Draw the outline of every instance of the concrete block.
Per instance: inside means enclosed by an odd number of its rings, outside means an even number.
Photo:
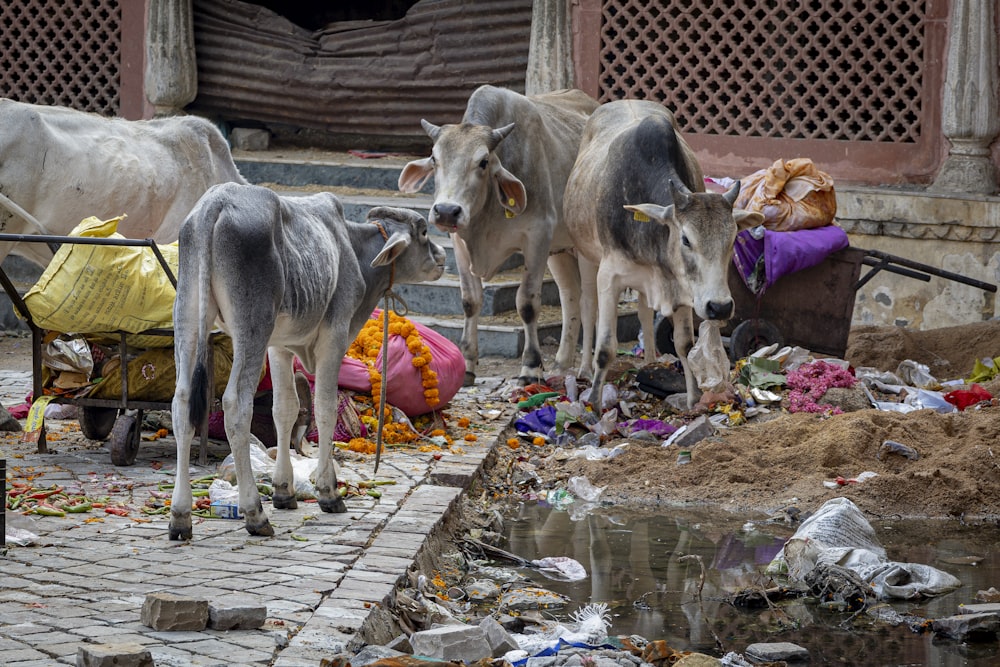
[[[401,652],[407,654],[413,654],[413,649],[408,636],[405,634],[401,634],[396,637],[387,644],[386,644],[385,648]]]
[[[246,128],[238,127],[231,130],[230,139],[234,149],[250,151],[260,151],[267,150],[269,146],[270,135],[267,130],[255,128]]]
[[[209,618],[209,605],[207,600],[168,593],[158,592],[147,595],[142,606],[140,619],[143,624],[159,631],[197,631],[204,630],[207,626]]]
[[[493,657],[501,657],[510,651],[517,650],[520,648],[516,641],[504,627],[492,617],[487,616],[479,623],[479,627],[483,630],[487,640],[492,650]]]
[[[140,644],[132,642],[123,643],[86,644],[79,647],[75,663],[77,667],[154,667],[154,661],[150,651]]]
[[[959,605],[958,614],[970,614],[991,613],[1000,615],[1000,602],[991,602],[989,603],[975,603]]]
[[[759,643],[748,645],[744,652],[747,658],[754,662],[805,661],[809,659],[809,654],[807,649],[789,642],[776,642],[774,643]]]
[[[267,615],[267,609],[265,605],[253,603],[247,600],[233,599],[219,599],[209,603],[209,612],[208,627],[218,630],[244,630],[261,628],[265,623]]]
[[[388,658],[398,658],[407,654],[397,650],[383,646],[367,646],[362,649],[350,659],[350,663],[351,667],[365,667],[370,664]]]
[[[935,635],[944,637],[964,642],[980,640],[989,641],[996,641],[998,630],[1000,630],[1000,617],[995,613],[971,613],[933,620],[931,628]]]
[[[708,420],[707,416],[703,415],[686,425],[682,433],[674,439],[673,443],[680,449],[689,449],[702,440],[715,434],[716,430],[715,426]]]
[[[493,653],[483,629],[477,626],[461,625],[450,625],[417,632],[411,634],[410,640],[415,655],[442,660],[459,660],[469,663],[486,658],[492,657]]]

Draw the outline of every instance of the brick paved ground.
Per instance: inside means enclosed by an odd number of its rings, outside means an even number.
[[[142,443],[135,466],[115,468],[105,446],[79,438],[76,421],[48,422],[50,454],[40,455],[14,433],[1,436],[0,456],[7,459],[8,479],[33,478],[37,487],[59,483],[131,508],[127,517],[94,513],[55,518],[8,514],[8,521],[39,536],[31,546],[8,545],[0,560],[0,665],[11,667],[75,664],[78,648],[87,642],[133,641],[149,648],[157,665],[242,665],[287,667],[312,666],[344,649],[365,621],[373,604],[383,602],[460,493],[475,473],[508,419],[495,419],[480,432],[478,443],[463,443],[463,454],[446,453],[438,462],[430,453],[393,449],[382,460],[377,478],[396,482],[382,487],[382,498],[350,497],[346,514],[324,514],[315,503],[300,502],[298,510],[276,511],[265,503],[276,533],[271,539],[248,536],[240,520],[196,519],[191,542],[169,542],[166,516],[147,516],[137,511],[160,485],[171,482],[176,445],[170,437]],[[268,622],[259,630],[180,632],[158,632],[140,623],[140,611],[147,593],[165,591],[214,600],[236,596],[267,607]],[[21,402],[30,386],[30,374],[0,371],[0,399],[6,407]],[[209,467],[192,466],[194,476],[211,474],[229,448],[213,442]],[[486,380],[470,391],[465,389],[453,403],[476,402],[492,389]],[[350,467],[363,479],[372,477],[372,461],[366,460]]]

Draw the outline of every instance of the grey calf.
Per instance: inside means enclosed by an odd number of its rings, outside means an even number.
[[[272,504],[279,509],[295,508],[296,502],[288,444],[299,407],[293,379],[292,360],[297,355],[307,370],[316,374],[315,409],[320,451],[315,485],[322,511],[343,512],[346,508],[337,493],[336,469],[331,450],[336,417],[338,375],[344,354],[390,284],[436,280],[444,271],[445,251],[428,238],[426,220],[410,210],[382,207],[372,208],[366,224],[345,221],[341,202],[329,192],[306,197],[281,197],[266,188],[249,185],[225,184],[210,188],[185,221],[180,232],[180,259],[174,316],[177,386],[171,409],[178,457],[170,525],[170,539],[190,539],[192,498],[189,480],[190,443],[206,406],[208,335],[217,322],[233,338],[233,366],[223,398],[226,432],[235,458],[240,510],[245,514],[247,531],[253,535],[273,535],[273,529],[263,511],[250,466],[249,441],[253,394],[267,354],[273,380],[274,420],[279,443]]]

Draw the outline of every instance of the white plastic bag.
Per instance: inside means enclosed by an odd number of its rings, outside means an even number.
[[[275,463],[269,456],[265,447],[257,437],[251,434],[249,444],[251,464],[254,478],[257,482],[269,481],[273,478]],[[217,473],[218,478],[222,479],[234,485],[237,483],[235,468],[235,461],[233,456],[230,452],[220,464]]]
[[[877,540],[874,530],[857,506],[849,499],[841,497],[829,500],[803,522],[768,567],[768,572],[778,572],[786,569],[792,579],[801,580],[818,565],[838,565],[854,571],[864,580],[871,584],[878,598],[883,600],[894,598],[910,599],[943,594],[961,586],[961,581],[949,574],[926,565],[890,561],[884,549]]]
[[[703,320],[699,327],[697,341],[688,354],[689,367],[694,374],[698,386],[704,393],[722,391],[729,375],[729,360],[721,338],[719,321]]]
[[[594,502],[598,501],[605,487],[595,487],[586,477],[580,476],[574,476],[569,478],[567,485],[568,490],[576,497],[587,502]]]

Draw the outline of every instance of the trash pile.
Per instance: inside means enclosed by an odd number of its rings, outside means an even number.
[[[892,373],[869,367],[853,368],[845,359],[817,358],[802,347],[770,345],[736,362],[724,377],[718,372],[698,381],[704,392],[700,400],[689,410],[682,367],[676,358],[665,354],[659,362],[619,372],[618,381],[605,383],[601,398],[590,397],[585,381],[570,375],[550,378],[547,385],[534,384],[511,392],[521,413],[514,423],[518,437],[507,442],[512,449],[522,444],[549,445],[573,450],[571,456],[595,460],[617,456],[630,441],[658,441],[665,447],[674,447],[683,459],[690,454],[689,446],[721,430],[786,413],[804,412],[827,416],[866,408],[904,413],[926,409],[944,413],[996,406],[998,400],[978,382],[998,377],[1000,358],[978,360],[971,378],[941,381],[931,375],[927,366],[907,359]]]

